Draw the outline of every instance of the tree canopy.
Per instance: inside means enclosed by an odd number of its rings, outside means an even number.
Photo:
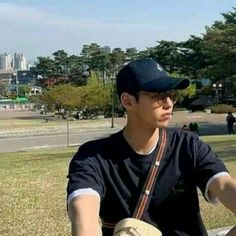
[[[199,81],[203,79],[208,79],[213,82],[220,81],[224,86],[223,95],[228,96],[233,95],[236,87],[236,8],[231,9],[233,10],[226,13],[222,13],[223,21],[215,21],[212,26],[206,26],[206,30],[202,37],[191,35],[188,40],[180,42],[162,40],[156,42],[156,45],[140,52],[133,47],[124,49],[118,48],[102,47],[96,43],[92,43],[88,45],[84,45],[80,55],[69,55],[63,50],[59,50],[53,53],[51,57],[39,57],[36,66],[37,73],[41,75],[39,82],[45,87],[47,87],[46,80],[51,77],[56,78],[65,78],[56,80],[55,85],[68,83],[68,86],[76,86],[81,87],[81,103],[83,103],[83,96],[86,97],[87,106],[93,107],[93,95],[98,93],[105,99],[108,95],[102,94],[103,86],[107,87],[108,84],[111,84],[111,80],[122,65],[132,60],[143,58],[152,58],[158,61],[168,73],[191,79],[192,83],[198,85],[193,88],[186,91],[183,96],[193,96],[194,91],[198,91],[200,86]],[[89,86],[93,87],[93,94],[88,94]],[[96,103],[99,104],[101,100],[97,99]]]

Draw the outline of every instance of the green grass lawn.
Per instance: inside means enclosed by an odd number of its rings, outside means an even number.
[[[66,179],[68,163],[76,149],[63,149],[59,150],[49,150],[30,152],[23,152],[7,154],[1,154],[0,161],[0,216],[0,236],[19,235],[35,236],[42,235],[46,236],[61,235],[69,235],[70,227],[66,212],[66,190],[67,179]]]
[[[41,150],[29,152],[23,152],[2,154],[0,156],[0,236],[18,235],[37,236],[39,235],[48,236],[70,235],[70,225],[66,211],[66,187],[67,181],[66,177],[69,162],[77,148],[63,149]],[[210,143],[215,151],[221,155],[232,174],[236,179],[236,136],[211,136],[202,138],[207,142]],[[207,228],[212,228],[236,224],[235,216],[220,205],[214,206],[207,203],[200,197],[202,213]]]

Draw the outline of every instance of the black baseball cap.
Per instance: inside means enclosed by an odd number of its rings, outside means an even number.
[[[116,77],[116,85],[117,93],[119,97],[123,92],[127,92],[131,94],[135,94],[140,91],[157,92],[165,92],[171,90],[179,90],[187,88],[191,82],[187,79],[173,78],[168,76],[167,72],[153,59],[142,59],[140,60],[136,60],[131,62],[123,67],[118,73]]]

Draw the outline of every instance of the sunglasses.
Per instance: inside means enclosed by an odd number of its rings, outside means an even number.
[[[172,90],[170,91],[159,93],[144,92],[140,92],[136,95],[141,96],[139,95],[147,96],[152,100],[156,102],[157,102],[157,104],[161,106],[165,104],[168,97],[170,99],[173,104],[175,104],[177,101],[179,97],[179,92],[176,90]]]

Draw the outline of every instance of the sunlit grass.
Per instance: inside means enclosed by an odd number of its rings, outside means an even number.
[[[223,159],[229,171],[234,178],[236,178],[236,135],[221,135],[217,136],[205,136],[200,139],[208,143],[217,154],[219,158]],[[236,224],[236,218],[233,213],[228,210],[220,203],[216,205],[208,204],[203,198],[200,194],[200,199],[201,205],[202,215],[206,225],[209,228],[215,228],[230,225]]]
[[[58,149],[42,150],[27,152],[0,154],[0,236],[19,235],[23,235],[32,236],[36,235],[53,236],[63,236],[70,235],[70,226],[66,211],[66,188],[67,180],[66,178],[69,162],[77,148],[64,149]],[[236,178],[236,148],[234,136],[212,136],[203,138],[205,141],[211,144],[213,149],[224,158],[225,163],[232,175]],[[221,206],[222,205],[213,206],[205,202],[200,194],[200,201],[203,218],[206,224],[207,228],[212,228],[231,225],[236,223],[235,218],[232,213]],[[229,153],[226,146],[231,148]]]
[[[15,235],[44,235],[48,236],[57,235],[69,235],[70,230],[69,223],[66,212],[66,179],[68,164],[70,159],[75,151],[75,149],[69,149],[67,150],[45,151],[5,154],[0,156],[0,176],[1,180],[0,193],[0,235],[4,236]]]

